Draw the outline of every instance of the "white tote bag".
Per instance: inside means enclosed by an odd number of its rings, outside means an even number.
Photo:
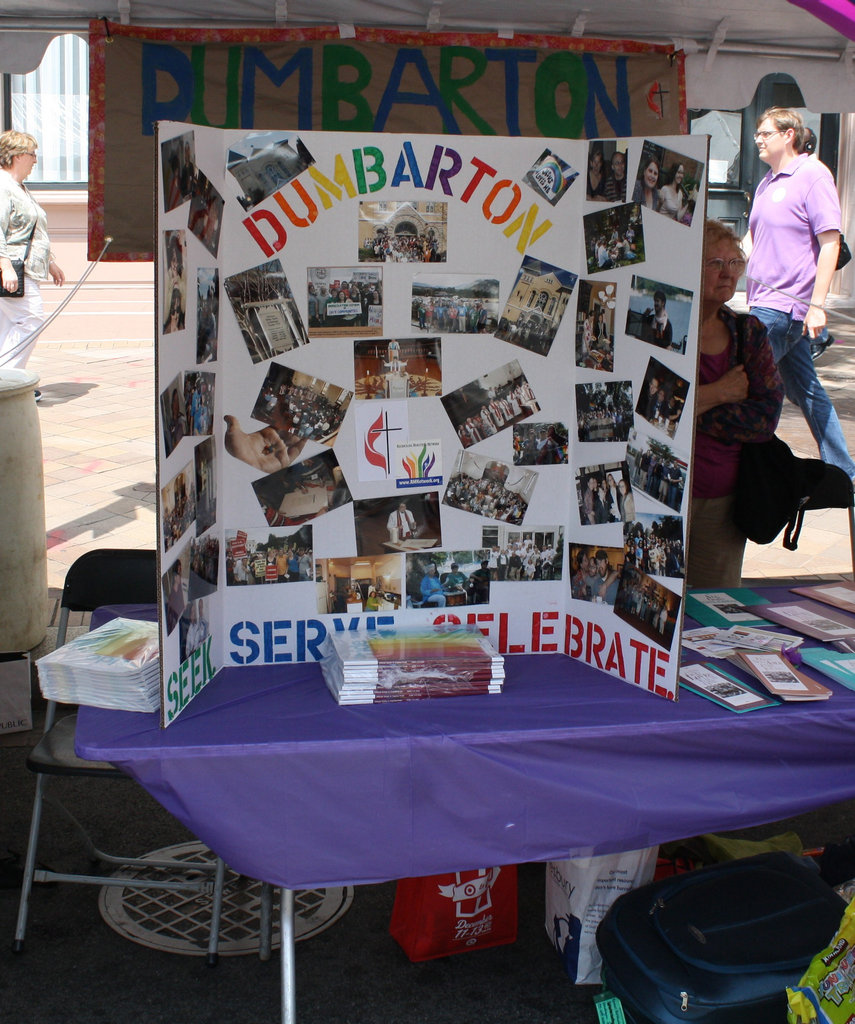
[[[658,846],[645,849],[605,855],[548,862],[546,870],[545,903],[545,926],[552,942],[561,957],[568,976],[577,984],[597,984],[600,980],[601,959],[595,940],[597,927],[612,903],[623,893],[651,881],[655,872]]]

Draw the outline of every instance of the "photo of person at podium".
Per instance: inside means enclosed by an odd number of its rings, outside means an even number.
[[[418,529],[414,514],[409,510],[406,501],[401,501],[395,510],[389,514],[387,521],[387,527],[390,542],[395,543],[413,538],[417,535]]]

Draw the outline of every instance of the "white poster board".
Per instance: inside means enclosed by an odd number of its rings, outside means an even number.
[[[162,608],[163,721],[167,725],[220,668],[312,661],[327,631],[443,621],[476,622],[503,653],[560,652],[671,699],[676,696],[700,297],[706,139],[688,136],[599,141],[229,131],[162,122],[158,138],[158,473]],[[624,156],[629,184],[595,172]],[[653,161],[660,173],[646,206],[642,175]],[[675,196],[659,188],[682,165],[684,189]]]

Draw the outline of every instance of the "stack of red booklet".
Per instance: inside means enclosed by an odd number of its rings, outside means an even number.
[[[476,626],[444,626],[400,628],[396,627],[329,634],[323,645],[321,666],[326,683],[339,704],[361,704],[478,694],[501,693],[504,679],[503,660],[489,640]]]

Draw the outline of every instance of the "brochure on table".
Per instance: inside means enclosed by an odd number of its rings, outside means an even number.
[[[315,660],[327,631],[440,622],[476,622],[502,654],[559,652],[670,699],[676,698],[696,366],[707,139],[693,136],[584,140],[224,130],[166,122],[158,125],[158,473],[164,726],[223,668]],[[686,190],[676,218],[643,205],[640,175],[654,159],[663,171],[682,165]],[[628,188],[589,199],[588,160],[608,166],[616,150],[626,158]]]

